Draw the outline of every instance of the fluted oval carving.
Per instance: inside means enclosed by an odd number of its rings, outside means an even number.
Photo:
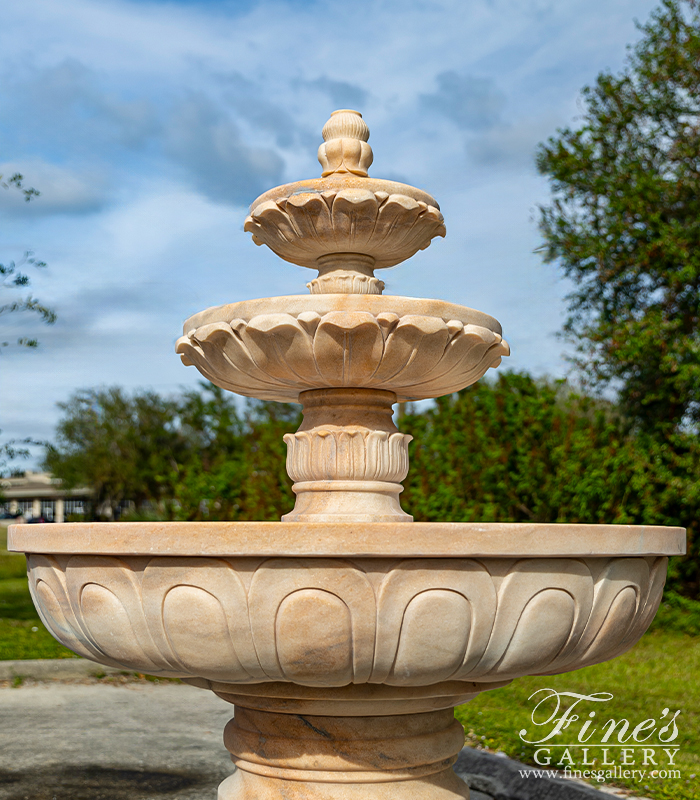
[[[341,685],[367,682],[371,669],[371,661],[366,654],[373,652],[376,633],[376,602],[371,584],[364,570],[344,559],[306,558],[275,558],[263,562],[252,577],[249,593],[249,618],[257,651],[264,669],[270,680],[289,680],[284,670],[289,670],[289,659],[282,664],[279,657],[279,613],[286,600],[301,591],[308,602],[308,590],[324,593],[325,604],[320,604],[312,624],[305,627],[304,622],[309,606],[307,601],[298,606],[306,611],[298,619],[300,625],[296,630],[287,617],[287,629],[295,636],[296,664],[294,669],[305,676],[300,682],[309,685]],[[341,631],[344,631],[351,654],[350,679],[343,671],[340,678],[334,670],[329,676],[326,671],[327,657],[320,659],[317,649],[328,646],[338,651]],[[339,612],[340,606],[325,595],[335,596],[347,609],[348,618]],[[321,610],[333,608],[333,612],[324,617]],[[320,625],[325,620],[325,631]],[[283,649],[290,650],[289,643]]]
[[[290,196],[266,200],[254,206],[244,224],[244,230],[252,234],[255,245],[265,244],[284,260],[303,266],[316,268],[318,259],[332,253],[356,253],[372,257],[376,268],[395,266],[430,245],[432,238],[445,236],[446,230],[443,216],[437,207],[403,194],[354,187],[345,189],[341,186],[329,187],[324,191],[298,191]],[[334,152],[334,159],[341,163],[343,154]],[[341,145],[333,144],[336,149]]]
[[[483,326],[425,315],[383,312],[376,315],[366,311],[333,311],[320,315],[312,311],[294,315],[282,313],[258,315],[248,320],[239,319],[202,325],[178,340],[176,349],[185,365],[193,365],[214,384],[243,395],[286,402],[295,401],[302,390],[337,387],[385,389],[396,393],[399,401],[437,397],[470,386],[509,353],[508,345],[499,334]]]
[[[318,431],[305,431],[284,435],[284,440],[287,445],[287,472],[294,482],[326,480],[354,480],[402,482],[407,475],[409,466],[408,445],[412,439],[410,435],[380,431],[364,431],[322,430]]]
[[[420,687],[447,680],[487,682],[511,679],[526,674],[555,674],[613,658],[630,648],[646,630],[661,600],[667,559],[662,557],[477,559],[459,558],[352,559],[348,558],[260,558],[49,556],[28,554],[31,592],[45,624],[58,640],[84,657],[112,666],[175,677],[197,677],[233,683],[290,682],[311,686],[341,686],[356,682]]]
[[[464,654],[471,632],[472,607],[469,601],[461,594],[450,589],[430,589],[417,595],[410,600],[404,612],[400,637],[392,670],[392,685],[415,685],[419,681],[425,685],[449,679],[463,663]]]
[[[283,599],[275,616],[275,637],[277,656],[285,680],[310,685],[318,683],[319,675],[323,675],[323,683],[329,682],[334,685],[346,685],[353,682],[353,634],[352,615],[348,606],[338,595],[325,589],[310,588],[297,590]]]
[[[211,653],[201,646],[202,641],[216,640],[218,644],[221,661],[218,669],[220,677],[227,675],[233,671],[241,674],[243,670],[231,636],[221,636],[222,631],[228,631],[226,612],[221,599],[199,587],[187,585],[177,585],[170,589],[164,597],[162,616],[162,626],[175,659],[189,674],[214,673],[217,669],[211,662]],[[183,617],[189,619],[197,631],[197,636],[193,638],[191,627],[181,625]]]

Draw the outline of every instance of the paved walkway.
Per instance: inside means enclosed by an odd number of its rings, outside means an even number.
[[[137,682],[118,676],[99,681],[84,676],[84,668],[73,684],[55,680],[42,683],[27,682],[13,689],[13,681],[0,678],[0,800],[215,800],[219,784],[234,768],[222,742],[223,728],[233,714],[233,707],[211,693],[182,684]],[[472,787],[472,800],[603,800],[606,796],[592,788],[563,781],[546,780],[524,781],[520,772],[524,765],[465,747],[455,769]],[[27,663],[21,665],[25,675],[30,671]]]
[[[150,800],[157,797],[172,800],[214,800],[218,784],[234,769],[222,740],[224,725],[232,717],[233,707],[206,691],[178,684],[129,683],[118,685],[104,683],[72,684],[55,682],[0,689],[0,800]]]

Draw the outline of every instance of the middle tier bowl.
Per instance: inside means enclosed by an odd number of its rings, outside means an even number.
[[[203,375],[221,387],[240,394],[267,400],[296,402],[301,391],[340,387],[383,389],[395,392],[399,402],[436,397],[460,390],[478,380],[491,367],[496,367],[509,352],[498,321],[483,312],[444,301],[376,295],[328,294],[263,298],[212,308],[191,317],[184,325],[185,335],[177,341],[177,351],[186,365],[195,365]]]
[[[14,526],[9,547],[27,553],[31,592],[45,624],[59,641],[90,660],[151,674],[214,682],[220,691],[245,692],[246,683],[259,696],[261,684],[293,684],[304,687],[345,687],[349,692],[363,691],[359,685],[376,684],[423,693],[436,708],[435,692],[449,695],[451,705],[521,675],[559,673],[613,658],[630,648],[648,627],[659,605],[669,556],[683,552],[683,529],[654,527],[527,524],[419,523],[401,527],[401,537],[392,524],[235,523],[97,523]]]

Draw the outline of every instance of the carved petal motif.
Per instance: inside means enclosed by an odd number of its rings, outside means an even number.
[[[365,311],[333,311],[322,315],[306,312],[297,316],[281,313],[255,316],[248,321],[221,322],[204,325],[179,339],[176,348],[186,365],[195,365],[203,375],[219,386],[244,395],[288,402],[297,400],[299,392],[310,389],[337,387],[360,387],[384,389],[396,392],[400,400],[436,397],[459,390],[475,382],[491,367],[495,367],[509,351],[507,343],[497,334],[485,327],[424,315],[371,314]]]
[[[468,559],[412,559],[403,561],[389,572],[383,581],[378,593],[379,618],[377,644],[372,682],[396,685],[425,685],[452,677],[462,677],[480,658],[490,639],[497,609],[497,596],[490,573],[479,561]],[[431,616],[451,608],[456,615],[451,623],[464,634],[462,638],[443,630],[447,637],[440,644],[435,637],[431,647],[426,650],[426,643],[432,636]],[[443,618],[436,621],[439,627],[450,626],[450,621]],[[445,642],[451,643],[450,653],[440,652]],[[433,652],[436,647],[440,657],[433,661]],[[445,592],[451,593],[454,597],[445,596]],[[457,602],[461,596],[464,602]]]
[[[301,559],[279,558],[265,561],[256,572],[251,583],[249,598],[250,619],[257,651],[268,676],[273,680],[289,680],[307,685],[341,685],[366,682],[369,676],[376,632],[376,607],[374,593],[366,574],[352,563],[339,559]]]
[[[365,386],[375,370],[382,357],[384,345],[381,329],[375,317],[370,312],[331,312],[322,317],[315,335],[313,346],[315,360],[322,379],[326,386]]]
[[[298,432],[294,434],[286,434],[283,438],[288,447],[286,465],[288,474],[295,482],[325,480],[350,480],[402,482],[408,473],[408,445],[412,437],[404,434],[381,431],[320,431],[316,432]]]
[[[593,608],[584,633],[566,657],[557,658],[546,672],[559,672],[590,665],[617,657],[634,646],[649,626],[660,603],[666,576],[667,559],[618,558],[607,561],[598,573],[595,561],[589,561],[589,567],[596,576]],[[575,668],[567,665],[576,664]]]
[[[318,258],[331,253],[357,253],[373,257],[377,268],[394,266],[409,258],[419,250],[425,249],[436,236],[446,236],[443,216],[437,208],[407,196],[359,188],[337,190],[300,192],[276,201],[268,200],[255,207],[245,221],[244,229],[253,234],[253,240],[257,245],[265,244],[283,259],[302,266],[315,267]]]
[[[121,558],[102,556],[46,556],[29,554],[30,588],[44,623],[59,641],[89,659],[114,666],[173,677],[190,676],[235,683],[283,681],[312,686],[338,686],[363,682],[403,686],[422,686],[445,680],[499,681],[527,674],[555,674],[613,658],[630,648],[647,628],[660,602],[667,560],[660,557],[490,559],[456,558],[357,559],[341,558],[219,558],[191,557]]]
[[[157,558],[150,561],[143,573],[142,587],[143,609],[153,638],[162,652],[167,653],[169,661],[183,674],[198,674],[204,677],[234,675],[240,683],[264,681],[264,672],[261,668],[255,650],[247,618],[247,595],[239,573],[227,560],[208,558],[189,559],[177,558]],[[182,624],[183,619],[189,620],[187,625]]]

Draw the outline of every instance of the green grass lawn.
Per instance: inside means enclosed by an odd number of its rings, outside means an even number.
[[[669,717],[677,710],[682,711],[677,720],[679,735],[673,744],[681,748],[674,761],[681,774],[680,779],[633,779],[607,781],[612,785],[630,789],[634,794],[659,800],[700,800],[700,604],[668,591],[650,630],[631,651],[614,660],[558,676],[521,678],[505,688],[484,693],[468,704],[457,708],[456,716],[464,726],[469,745],[502,751],[512,757],[535,766],[535,746],[523,743],[519,736],[521,730],[529,731],[524,738],[537,740],[546,734],[536,734],[531,716],[535,704],[543,695],[530,699],[535,692],[545,689],[589,695],[604,692],[612,694],[614,699],[594,708],[600,728],[610,719],[630,721],[630,729],[652,717],[658,720],[664,709],[670,709]],[[602,749],[590,748],[588,762],[598,761],[587,767],[582,766],[583,751],[570,750],[577,769],[601,769]],[[571,725],[574,735],[563,740],[571,743],[594,704],[583,707],[579,720]],[[555,754],[564,751],[552,748],[551,767],[560,769]],[[628,768],[643,768],[643,756],[636,756],[639,763]],[[547,754],[541,753],[540,761],[545,760]]]
[[[579,722],[571,724],[574,734],[558,741],[573,742],[581,724],[594,707],[601,726],[611,718],[629,720],[632,728],[647,719],[658,719],[665,708],[682,711],[677,720],[679,735],[674,744],[681,748],[675,760],[681,779],[644,779],[609,781],[615,785],[629,787],[636,794],[661,800],[700,800],[700,638],[680,633],[662,631],[657,625],[655,630],[647,634],[634,649],[615,660],[559,676],[522,678],[505,688],[484,693],[470,703],[457,709],[456,715],[465,728],[468,744],[503,751],[512,757],[534,765],[535,746],[523,744],[518,734],[524,728],[528,733],[525,738],[537,740],[546,734],[536,731],[530,716],[537,700],[528,699],[538,690],[548,688],[561,692],[574,692],[588,695],[601,692],[611,693],[615,698],[603,704],[589,703],[583,707]],[[601,748],[590,748],[588,761],[599,760],[589,768],[601,769]],[[582,751],[570,750],[576,767],[581,769]],[[562,748],[552,748],[552,766],[557,767],[555,753],[563,753]],[[638,767],[642,767],[642,754],[637,754]],[[545,760],[546,754],[542,753],[539,760]]]
[[[71,658],[76,656],[52,637],[41,622],[32,602],[28,587],[25,557],[21,554],[10,553],[3,549],[0,549],[0,660],[56,658]],[[5,547],[5,530],[0,530],[0,548]]]
[[[517,733],[523,729],[534,731],[531,716],[534,704],[529,698],[537,690],[546,688],[584,694],[607,692],[615,696],[601,709],[595,707],[601,725],[609,719],[628,719],[632,727],[649,718],[658,719],[664,709],[679,710],[676,766],[681,773],[681,779],[652,779],[617,781],[616,785],[628,787],[637,794],[657,800],[700,800],[700,604],[668,593],[650,631],[632,651],[612,661],[560,676],[522,678],[505,688],[484,693],[471,703],[457,708],[456,715],[465,727],[468,744],[502,751],[527,763],[534,763],[535,746],[523,744]],[[54,640],[41,623],[32,604],[27,585],[24,556],[0,550],[0,659],[71,658],[73,654]],[[572,751],[575,766],[579,767],[581,752]],[[589,761],[600,755],[600,750],[590,750]],[[600,768],[599,760],[592,768]],[[557,766],[553,756],[551,766]]]

